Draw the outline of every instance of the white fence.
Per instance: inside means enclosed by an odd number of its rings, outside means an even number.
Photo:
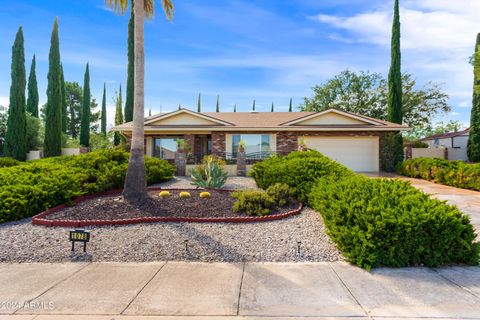
[[[438,158],[450,160],[455,160],[468,161],[467,151],[466,148],[412,148],[412,159],[419,158]]]

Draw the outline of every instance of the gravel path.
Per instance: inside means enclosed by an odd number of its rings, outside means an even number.
[[[68,228],[50,228],[32,225],[28,219],[12,223],[0,224],[0,262],[34,262],[89,261],[161,261],[165,260],[218,261],[336,261],[343,259],[326,234],[321,215],[307,207],[300,215],[278,221],[241,224],[199,223],[164,223],[121,226],[97,227],[89,228],[92,238],[88,246],[88,254],[82,255],[79,244],[75,255],[71,253],[71,246],[68,240]],[[233,186],[254,187],[253,179],[246,178],[230,178],[228,189]],[[169,182],[165,184],[172,188],[191,188],[187,179],[178,179],[175,183]],[[188,240],[188,251],[185,250],[185,240]],[[297,241],[301,241],[299,255]]]

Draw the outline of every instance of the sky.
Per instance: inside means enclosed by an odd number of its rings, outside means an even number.
[[[214,111],[216,96],[220,95],[220,111],[232,111],[235,103],[239,111],[249,111],[255,98],[257,111],[269,111],[273,101],[277,111],[286,111],[291,96],[296,107],[312,92],[311,87],[322,83],[347,68],[354,71],[367,70],[387,75],[390,61],[390,40],[393,0],[201,0],[174,0],[175,14],[172,22],[167,22],[159,4],[154,19],[146,21],[145,32],[146,66],[145,91],[145,109],[156,113],[176,110],[179,104],[188,108],[196,108],[198,93],[202,93],[202,111]],[[37,73],[41,104],[46,102],[48,55],[52,25],[55,17],[59,19],[61,55],[66,81],[76,81],[82,84],[85,65],[89,61],[92,96],[101,102],[103,85],[107,84],[108,125],[112,125],[114,118],[113,96],[121,84],[125,91],[127,59],[127,28],[129,13],[122,17],[106,7],[103,0],[2,0],[0,11],[0,105],[8,106],[10,78],[11,48],[19,25],[24,29],[27,77],[33,54],[37,56]],[[468,126],[470,114],[473,76],[472,68],[468,61],[473,52],[476,35],[480,30],[480,0],[402,0],[401,5],[402,43],[402,67],[404,72],[412,73],[420,85],[432,81],[440,84],[449,95],[452,112],[434,121],[458,120]]]

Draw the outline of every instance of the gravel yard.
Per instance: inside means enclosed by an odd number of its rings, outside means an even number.
[[[88,255],[82,254],[80,243],[75,254],[71,254],[71,245],[68,239],[69,228],[52,228],[32,225],[28,219],[12,223],[0,224],[0,262],[52,262],[85,260],[98,261],[161,261],[165,260],[218,261],[336,261],[343,259],[326,234],[321,215],[306,207],[300,215],[277,221],[240,224],[202,223],[163,223],[120,226],[96,227],[89,228],[92,237],[88,247]],[[225,188],[253,188],[255,184],[251,178],[230,178]],[[161,185],[170,188],[191,188],[188,179],[178,179]],[[188,240],[188,250],[185,249],[185,240]],[[300,240],[300,253],[297,252]]]

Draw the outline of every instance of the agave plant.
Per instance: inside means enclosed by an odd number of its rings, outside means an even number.
[[[213,157],[209,157],[204,159],[203,164],[190,171],[191,176],[192,180],[192,184],[198,187],[215,189],[220,188],[225,184],[228,176],[227,172],[223,170],[221,165],[217,159]]]

